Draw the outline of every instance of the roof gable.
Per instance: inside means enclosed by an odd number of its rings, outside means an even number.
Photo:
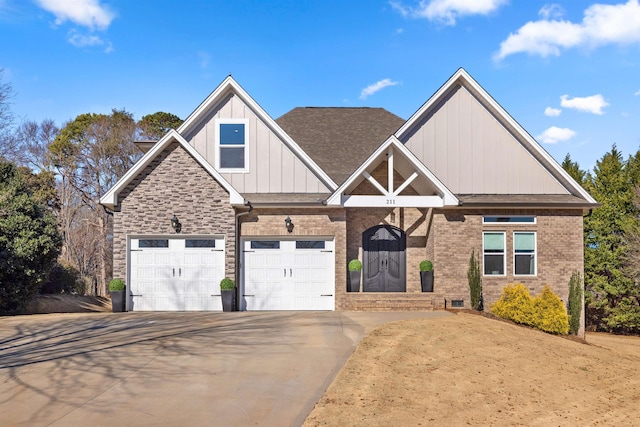
[[[484,194],[492,193],[517,194],[546,193],[575,195],[595,205],[595,200],[578,184],[563,169],[462,67],[423,105],[412,116],[395,134],[422,162],[428,165],[455,193]],[[438,114],[444,114],[445,118],[439,119]]]
[[[206,128],[207,124],[214,120],[213,112],[226,104],[226,108],[233,117],[219,117],[224,119],[241,117],[233,111],[234,107],[238,110],[246,109],[252,113],[243,115],[251,118],[251,138],[255,141],[266,145],[259,155],[270,155],[276,150],[283,158],[282,162],[286,163],[298,172],[294,178],[288,181],[300,181],[300,175],[308,169],[311,175],[319,181],[319,185],[309,185],[308,191],[333,191],[337,186],[330,176],[286,133],[232,77],[228,76],[194,111],[177,130],[183,137],[191,142],[201,152],[212,145],[215,131]],[[267,165],[263,162],[254,161],[250,172],[257,173],[259,166],[265,177],[253,177],[259,185],[269,178],[272,171],[264,169],[285,169],[281,166]],[[227,173],[221,170],[221,174],[227,177],[229,181],[236,185],[244,179],[247,175]],[[250,155],[257,160],[258,147],[249,147]],[[285,189],[260,191],[256,188],[252,188],[246,191],[253,192],[286,191]],[[278,151],[279,145],[283,145],[286,149]],[[280,179],[286,180],[286,176]]]
[[[171,130],[146,153],[100,200],[100,203],[109,208],[113,209],[117,206],[119,193],[140,173],[168,146],[173,142],[177,142],[181,146],[229,193],[230,200],[230,204],[237,205],[244,204],[245,200],[199,153],[175,130]]]
[[[457,206],[459,202],[455,195],[423,164],[395,137],[391,136],[372,153],[343,183],[332,195],[327,201],[327,205],[360,206],[374,206],[399,207],[407,206],[420,207],[432,207]],[[378,194],[364,195],[351,195],[350,192],[356,188],[364,179],[368,180],[378,192]],[[386,175],[389,180],[385,183],[381,183],[370,174],[385,160],[389,171]],[[404,196],[400,194],[411,185],[414,189],[422,188],[422,192],[417,195]],[[402,169],[404,181],[396,184],[395,179],[400,168]],[[421,186],[415,186],[419,177],[423,180]]]

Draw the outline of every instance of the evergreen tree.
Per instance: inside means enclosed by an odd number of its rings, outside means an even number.
[[[623,161],[621,154],[614,145],[597,163],[593,173],[585,178],[585,185],[590,194],[603,206],[593,210],[592,214],[585,219],[585,284],[588,322],[604,330],[627,332],[637,328],[633,313],[633,307],[638,301],[638,288],[635,283],[623,270],[624,262],[627,258],[628,248],[626,233],[636,227],[638,222],[638,210],[634,203],[634,189],[629,163]]]
[[[578,163],[571,160],[569,153],[567,153],[561,165],[564,170],[577,182],[582,185],[584,183],[586,172],[580,169]]]

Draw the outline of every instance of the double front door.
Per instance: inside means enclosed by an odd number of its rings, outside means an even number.
[[[363,233],[363,292],[406,292],[406,234],[399,228],[387,225],[381,225],[370,228]]]

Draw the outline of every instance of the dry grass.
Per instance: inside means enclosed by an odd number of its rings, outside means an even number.
[[[640,364],[640,338],[588,333],[586,344],[483,317],[462,313],[450,318],[401,321],[382,326],[365,338],[306,420],[305,426],[340,426],[501,425],[552,426],[598,425],[616,426],[640,424],[640,376],[636,373]]]

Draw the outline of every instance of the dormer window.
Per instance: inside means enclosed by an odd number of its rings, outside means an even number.
[[[216,165],[217,169],[223,172],[248,172],[249,168],[248,145],[248,136],[249,132],[247,119],[216,119]]]

